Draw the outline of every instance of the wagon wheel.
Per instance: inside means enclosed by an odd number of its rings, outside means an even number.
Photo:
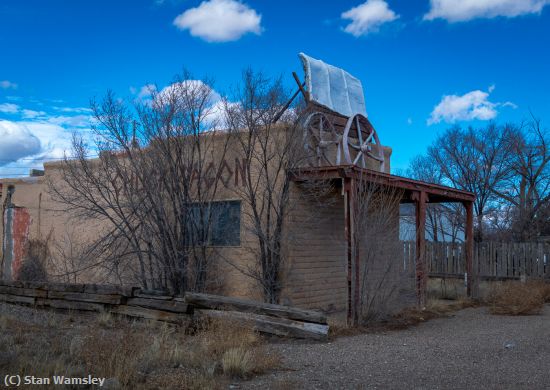
[[[358,114],[349,118],[344,130],[343,141],[343,146],[344,158],[348,164],[358,165],[364,168],[367,168],[367,156],[379,162],[381,171],[384,171],[384,158],[383,149],[376,132],[374,128],[368,119]]]
[[[327,116],[321,112],[313,112],[304,120],[304,147],[310,157],[314,157],[317,166],[335,165],[339,165],[341,161],[342,147],[342,136],[336,130],[334,126]]]

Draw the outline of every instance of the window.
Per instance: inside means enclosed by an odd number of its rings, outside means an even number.
[[[219,201],[208,203],[203,205],[193,204],[190,211],[191,217],[188,222],[190,237],[190,243],[204,243],[206,240],[208,245],[215,246],[240,246],[240,237],[241,201]]]

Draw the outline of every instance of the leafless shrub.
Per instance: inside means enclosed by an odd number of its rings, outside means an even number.
[[[225,163],[224,158],[227,148],[227,136],[212,130],[218,127],[213,99],[214,93],[209,80],[195,80],[185,72],[168,87],[161,91],[151,90],[151,99],[144,101],[124,102],[110,92],[101,100],[92,102],[94,144],[91,148],[87,141],[75,135],[70,158],[66,156],[61,167],[61,179],[49,183],[49,192],[60,206],[59,211],[99,225],[90,249],[85,253],[93,253],[88,264],[81,264],[75,272],[94,267],[102,269],[106,278],[135,283],[149,289],[167,289],[179,293],[190,290],[203,291],[207,288],[213,249],[210,245],[213,200],[224,183],[220,178]],[[99,151],[98,159],[90,159],[90,154],[95,150]]]
[[[238,103],[225,106],[229,132],[233,135],[234,148],[243,156],[246,167],[246,176],[242,187],[237,188],[236,192],[245,205],[243,209],[243,222],[245,230],[253,237],[254,242],[246,248],[255,258],[251,265],[243,267],[230,261],[233,266],[257,282],[261,289],[264,300],[270,303],[278,303],[282,287],[281,276],[286,260],[286,254],[284,248],[284,224],[291,207],[289,200],[291,181],[291,172],[300,166],[303,156],[302,137],[295,117],[290,110],[277,123],[273,123],[288,97],[282,86],[281,80],[271,80],[258,73],[248,70],[243,73],[243,80],[234,100]]]
[[[538,282],[529,282],[525,283],[517,282],[504,282],[493,291],[488,300],[490,312],[493,314],[510,315],[526,315],[537,314],[541,312],[546,299],[548,299],[548,288],[546,284]]]
[[[38,239],[28,239],[25,249],[25,255],[18,273],[16,277],[20,280],[31,281],[46,281],[48,277],[46,269],[46,263],[48,262],[50,255],[48,240]]]
[[[369,181],[367,177],[362,177],[358,182],[356,208],[353,218],[353,226],[355,233],[354,251],[358,254],[360,274],[360,297],[358,319],[363,324],[374,321],[378,321],[388,316],[397,309],[400,289],[404,284],[404,276],[401,272],[402,246],[399,240],[399,205],[402,198],[402,192],[395,188],[379,185]]]

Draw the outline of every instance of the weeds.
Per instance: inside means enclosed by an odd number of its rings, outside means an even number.
[[[104,311],[99,314],[97,318],[97,322],[100,327],[106,328],[110,328],[114,326],[114,320],[113,316],[110,312],[106,311]]]
[[[50,255],[48,247],[49,235],[46,240],[36,239],[29,239],[25,248],[25,255],[20,268],[17,273],[17,277],[19,280],[34,281],[46,281],[48,278],[46,270],[46,263]]]
[[[279,366],[279,357],[268,354],[262,338],[256,332],[226,322],[212,321],[200,323],[193,334],[187,334],[179,327],[163,323],[127,321],[101,312],[92,323],[86,319],[78,317],[70,325],[57,313],[49,313],[37,324],[31,324],[4,314],[0,314],[0,365],[3,371],[37,376],[68,375],[75,376],[90,375],[107,378],[121,388],[147,389],[152,388],[216,389],[226,387],[228,378],[248,378]]]
[[[498,286],[490,295],[488,301],[489,305],[489,309],[492,314],[505,315],[528,315],[539,314],[543,308],[544,303],[550,301],[550,285],[542,281],[530,281],[526,283],[516,282],[505,282]]]
[[[478,302],[468,299],[460,299],[455,301],[449,300],[429,300],[425,308],[421,309],[415,307],[407,308],[385,320],[381,321],[372,322],[364,326],[354,328],[331,325],[330,330],[330,337],[332,339],[343,336],[351,336],[366,333],[371,333],[395,330],[401,330],[414,326],[432,319],[446,317],[457,311],[465,308],[478,306]]]
[[[221,363],[224,374],[228,375],[232,377],[239,377],[243,378],[253,372],[254,368],[254,358],[250,350],[243,347],[238,347],[236,348],[232,348],[226,351],[222,356]]]

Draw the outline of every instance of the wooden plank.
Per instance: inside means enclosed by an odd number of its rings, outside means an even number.
[[[48,291],[48,298],[53,299],[64,299],[69,301],[92,302],[97,303],[117,305],[123,303],[123,297],[120,295],[110,295],[96,294],[80,293],[72,292],[52,291]]]
[[[20,288],[24,288],[23,282],[19,281],[6,280],[0,279],[0,285],[5,286],[16,287]]]
[[[37,281],[21,281],[23,282],[19,282],[23,285],[24,288],[33,289],[37,289],[46,290],[48,287],[48,282],[42,281],[43,282]]]
[[[134,298],[128,298],[126,304],[129,306],[135,306],[167,311],[177,313],[188,313],[192,311],[190,306],[186,303],[181,301],[171,300],[163,300],[147,298],[136,297]]]
[[[306,310],[286,306],[256,302],[237,298],[195,293],[185,293],[185,302],[198,308],[230,310],[250,313],[270,315],[276,317],[308,322],[327,324],[326,314],[318,311]]]
[[[91,284],[87,284],[84,288],[84,293],[96,294],[113,295],[121,295],[127,297],[133,296],[133,292],[139,288],[135,287],[124,286],[114,285],[107,285]]]
[[[84,284],[76,284],[56,283],[49,283],[46,285],[46,289],[50,291],[71,292],[76,292],[83,293],[86,285]]]
[[[172,296],[168,295],[154,295],[147,293],[141,292],[141,290],[137,290],[137,292],[134,292],[133,296],[147,299],[164,300],[172,300],[173,298]]]
[[[115,307],[111,308],[110,312],[116,314],[152,320],[168,322],[182,324],[186,324],[191,321],[191,317],[186,314],[176,313],[159,310],[134,306],[120,305]]]
[[[135,290],[133,295],[136,297],[152,298],[159,299],[172,299],[172,297],[168,291],[164,290],[147,290],[145,289],[139,288]]]
[[[35,302],[36,297],[21,296],[2,293],[1,295],[0,293],[0,301],[11,303],[23,304],[34,305],[36,301]]]
[[[543,279],[544,275],[544,245],[543,243],[539,243],[537,244],[538,272],[538,277]]]
[[[47,290],[32,289],[28,288],[23,288],[0,285],[0,293],[5,294],[17,295],[21,296],[40,297],[47,297]]]
[[[200,317],[229,321],[246,326],[252,326],[257,331],[263,333],[271,334],[284,337],[301,338],[319,340],[326,340],[328,336],[329,326],[325,325],[291,320],[284,318],[276,318],[268,316],[250,313],[245,313],[233,311],[203,310],[197,310],[196,314]]]
[[[46,306],[58,309],[72,310],[81,311],[91,311],[100,312],[105,310],[105,306],[102,304],[90,302],[69,301],[62,299],[49,299],[37,298],[36,304],[39,306]]]

